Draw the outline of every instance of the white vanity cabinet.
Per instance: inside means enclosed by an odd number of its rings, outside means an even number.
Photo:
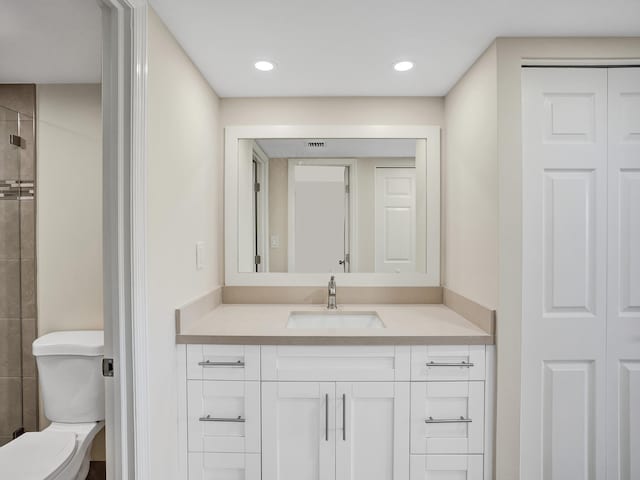
[[[434,480],[456,478],[471,480],[490,479],[491,470],[484,457],[490,458],[492,400],[493,347],[480,346],[249,346],[187,345],[182,366],[185,390],[184,467],[187,479],[280,480]]]

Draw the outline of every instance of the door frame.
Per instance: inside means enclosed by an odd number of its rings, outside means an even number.
[[[114,359],[113,377],[105,377],[106,403],[106,444],[107,478],[111,480],[145,479],[149,477],[148,335],[146,261],[146,101],[147,77],[147,0],[97,0],[102,12],[102,110],[103,132],[103,229],[105,357]]]
[[[270,238],[269,231],[270,227],[269,220],[269,159],[265,152],[260,147],[254,140],[252,148],[253,160],[257,162],[260,175],[260,191],[256,193],[259,199],[259,203],[262,207],[262,211],[254,212],[254,216],[258,216],[257,222],[261,224],[261,232],[256,235],[259,248],[258,249],[262,258],[258,272],[269,272],[269,262]]]
[[[288,263],[287,273],[295,272],[295,165],[324,166],[343,166],[349,168],[349,218],[350,222],[349,229],[349,249],[350,258],[349,267],[351,272],[352,265],[357,265],[356,250],[352,247],[357,244],[357,224],[358,220],[357,215],[357,181],[353,181],[357,178],[357,160],[352,158],[305,158],[301,159],[288,159],[288,199],[287,203],[288,211],[288,222],[287,265]]]

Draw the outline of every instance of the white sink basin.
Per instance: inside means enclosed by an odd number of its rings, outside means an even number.
[[[287,328],[314,329],[348,328],[357,329],[384,328],[386,327],[376,312],[334,312],[326,311],[324,312],[291,312],[287,324]]]

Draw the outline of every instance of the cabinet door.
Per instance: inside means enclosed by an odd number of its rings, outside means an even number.
[[[208,453],[194,452],[188,454],[188,467],[189,471],[188,476],[189,480],[209,480],[213,479],[218,480],[261,480],[260,465],[260,454],[224,453]]]
[[[409,382],[354,382],[352,383],[337,383],[336,388],[336,480],[404,480],[408,478],[409,460]]]
[[[189,380],[187,384],[188,390],[188,447],[190,452],[217,452],[260,453],[260,382],[224,381],[211,381]]]
[[[483,454],[484,436],[484,382],[417,382],[411,384],[411,454]]]
[[[608,70],[608,116],[609,120],[608,165],[608,220],[607,351],[607,478],[628,480],[640,478],[640,415],[640,68],[620,68]]]
[[[263,382],[262,387],[262,457],[263,480],[333,480],[335,475],[335,384],[315,382]]]
[[[483,459],[482,455],[411,455],[410,480],[483,480]]]

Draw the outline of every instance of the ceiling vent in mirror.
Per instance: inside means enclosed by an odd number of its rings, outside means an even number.
[[[325,142],[320,140],[316,140],[314,141],[308,141],[307,143],[307,147],[310,148],[324,148],[325,146]]]

